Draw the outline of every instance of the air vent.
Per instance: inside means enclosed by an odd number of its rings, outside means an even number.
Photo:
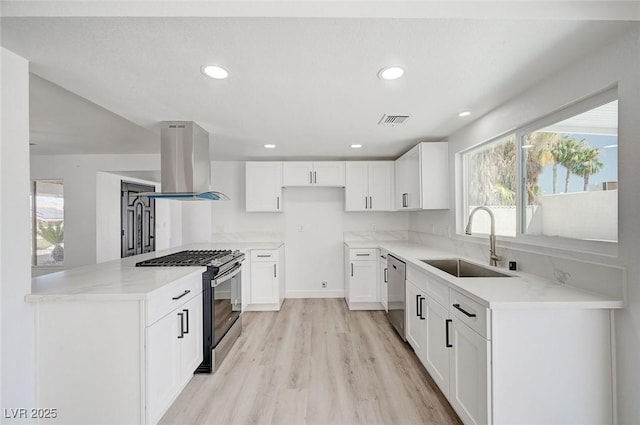
[[[383,115],[378,124],[381,125],[390,125],[392,126],[402,124],[410,117],[407,115],[385,115],[387,114]]]

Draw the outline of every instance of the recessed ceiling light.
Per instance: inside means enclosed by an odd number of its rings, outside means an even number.
[[[472,114],[470,113],[472,112],[467,111],[463,111],[458,114],[459,117],[466,117]]]
[[[202,71],[203,73],[211,78],[216,79],[225,79],[228,77],[229,73],[227,70],[221,67],[213,65],[208,65],[210,66],[204,66],[202,67]]]
[[[350,147],[354,149],[357,149],[362,148],[362,145],[360,144],[351,144]]]
[[[274,144],[266,144],[265,143],[264,148],[271,149],[277,148],[276,147],[276,145]]]
[[[381,69],[378,73],[378,77],[385,80],[394,80],[400,78],[404,73],[404,69],[398,66],[392,66],[390,67],[386,67]]]

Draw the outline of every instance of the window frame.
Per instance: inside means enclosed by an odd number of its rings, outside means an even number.
[[[457,200],[456,204],[461,207],[456,220],[456,235],[459,239],[468,240],[478,240],[485,239],[488,235],[484,233],[476,233],[467,236],[464,231],[468,219],[467,166],[466,154],[512,134],[515,135],[516,147],[516,222],[516,236],[496,235],[497,239],[510,245],[521,245],[577,251],[614,257],[617,256],[620,234],[618,225],[618,241],[603,241],[552,236],[526,234],[526,217],[524,213],[526,206],[526,200],[523,194],[526,160],[523,154],[524,139],[528,134],[619,99],[617,86],[612,86],[602,91],[582,98],[529,123],[507,131],[460,151],[456,155],[456,166],[461,171],[457,173],[459,180],[456,186],[459,190],[460,195]],[[620,178],[618,170],[618,183]]]

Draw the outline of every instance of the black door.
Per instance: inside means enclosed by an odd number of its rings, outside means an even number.
[[[154,251],[155,251],[155,200],[144,196],[139,196],[139,193],[150,192],[154,192],[156,187],[121,181],[121,258]]]

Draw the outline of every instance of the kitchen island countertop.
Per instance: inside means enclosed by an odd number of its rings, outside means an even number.
[[[61,271],[37,277],[32,279],[32,292],[24,297],[27,302],[41,302],[83,300],[101,301],[116,300],[142,300],[147,299],[163,287],[176,281],[205,271],[205,267],[135,267],[136,262],[165,255],[184,250],[225,249],[248,251],[254,249],[276,249],[282,246],[283,242],[265,242],[249,243],[242,243],[205,243],[191,244],[164,250]]]

